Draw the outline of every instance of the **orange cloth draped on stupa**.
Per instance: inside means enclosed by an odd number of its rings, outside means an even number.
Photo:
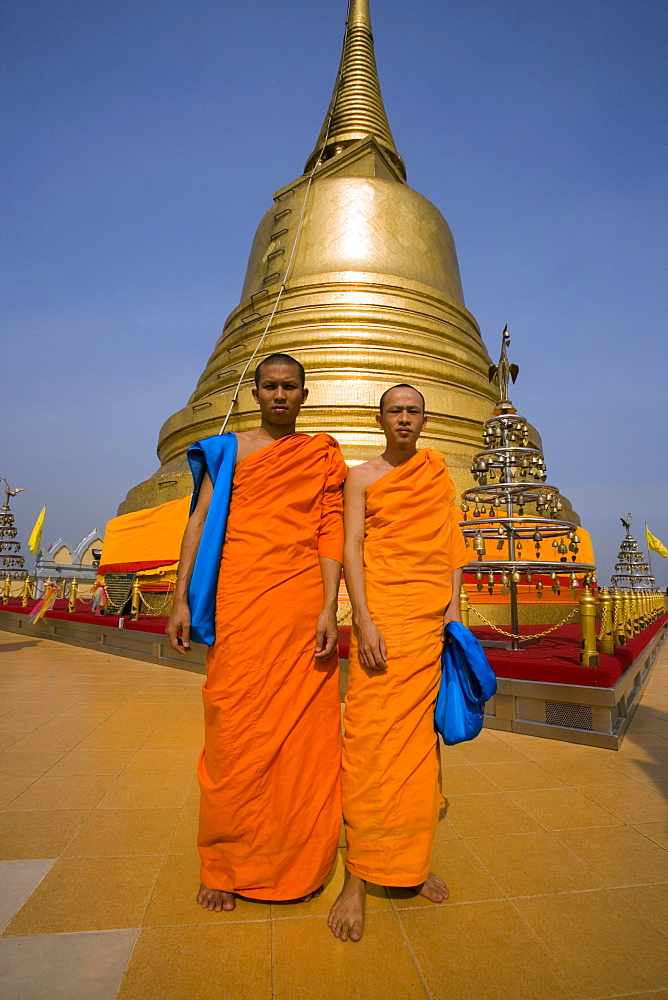
[[[387,670],[370,670],[360,665],[354,630],[351,639],[348,688],[344,716],[343,779],[343,806],[347,845],[347,868],[355,875],[376,884],[392,886],[417,886],[428,876],[431,847],[442,803],[438,741],[434,726],[434,707],[439,684],[444,612],[451,599],[451,572],[465,564],[468,558],[459,524],[460,512],[453,504],[456,493],[442,454],[424,449],[367,488],[364,548],[365,589],[370,616],[385,638],[387,649]]]
[[[240,461],[235,471],[216,601],[216,640],[207,657],[207,678],[203,688],[206,742],[198,766],[201,800],[198,843],[202,861],[201,880],[208,887],[263,900],[293,900],[319,888],[331,869],[336,856],[341,816],[340,775],[341,745],[338,655],[315,661],[316,621],[322,609],[323,589],[319,556],[343,561],[342,487],[347,470],[337,443],[327,435],[297,434],[281,439]]]
[[[154,507],[140,510],[111,519],[106,526],[101,559],[98,572],[102,574],[120,572],[139,572],[168,567],[172,570],[178,562],[181,541],[188,519],[190,496]]]

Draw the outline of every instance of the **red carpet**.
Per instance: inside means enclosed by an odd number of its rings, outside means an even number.
[[[621,647],[616,647],[614,655],[599,655],[599,668],[583,667],[579,663],[581,637],[579,626],[567,624],[525,650],[515,651],[491,648],[486,651],[492,667],[498,677],[611,688],[662,627],[668,624],[667,613]],[[46,615],[49,619],[77,621],[116,628],[120,619],[116,616],[103,616],[90,613],[90,603],[77,602],[81,608],[71,615],[67,610],[67,600],[61,600]],[[134,623],[126,615],[123,626],[128,630],[164,634],[166,617],[147,616]],[[350,626],[342,626],[339,630],[339,649],[341,658],[345,659],[349,656]],[[12,600],[8,604],[0,605],[0,610],[29,615],[31,608],[21,608],[19,600]],[[472,631],[480,640],[498,638],[498,634],[488,627],[475,627]],[[531,634],[538,626],[519,627],[522,634]]]

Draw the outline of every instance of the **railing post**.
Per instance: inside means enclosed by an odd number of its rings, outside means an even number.
[[[139,617],[141,598],[141,594],[139,581],[136,576],[132,585],[131,615],[130,616],[132,621],[137,621]]]
[[[11,592],[11,580],[9,575],[7,575],[3,583],[2,596],[2,603],[4,604],[8,603],[10,598]]]
[[[459,603],[461,620],[463,625],[469,628],[470,614],[470,610],[469,599],[463,584],[460,586]]]
[[[29,601],[32,595],[32,590],[33,588],[32,579],[28,576],[25,577],[23,585],[21,595],[21,607],[27,607]]]
[[[596,631],[595,627],[596,617],[596,603],[589,585],[584,585],[579,604],[582,635],[582,649],[580,663],[585,666],[598,667],[599,661],[596,646]]]
[[[623,608],[622,597],[618,588],[615,586],[611,591],[613,622],[613,633],[615,645],[626,645],[626,637],[623,618]]]
[[[70,589],[68,605],[68,612],[73,614],[76,610],[76,606],[79,586],[77,579],[73,578],[70,584]]]
[[[610,655],[614,653],[613,609],[613,603],[611,595],[606,587],[601,587],[599,594],[599,600],[601,608],[601,628],[599,644],[599,649],[602,654]]]

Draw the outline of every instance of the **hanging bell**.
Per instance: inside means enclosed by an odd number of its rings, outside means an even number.
[[[500,576],[500,582],[503,587],[507,587],[509,582],[509,578],[507,572],[503,571]]]
[[[537,546],[543,541],[543,537],[537,527],[532,536],[533,540]]]
[[[481,581],[482,579],[482,572],[479,568],[475,573],[475,580],[477,581]]]
[[[500,537],[505,538],[506,534],[504,527],[500,524],[497,530],[497,535]]]
[[[514,583],[519,583],[520,581],[520,574],[518,570],[514,569],[511,574],[511,581]]]
[[[489,587],[493,587],[495,580],[493,571],[489,571],[487,579],[488,585]]]
[[[576,576],[575,573],[571,573],[570,577],[571,585],[572,589],[577,589],[578,585],[578,581]]]
[[[485,541],[483,537],[481,532],[477,532],[474,538],[473,547],[477,554],[480,560],[486,551],[485,545]]]
[[[571,546],[567,547],[565,543],[562,539],[558,547],[558,552],[561,557],[567,554],[569,548],[573,547]]]
[[[533,579],[533,575],[529,569],[528,571],[526,571],[525,577],[527,584],[531,583]]]

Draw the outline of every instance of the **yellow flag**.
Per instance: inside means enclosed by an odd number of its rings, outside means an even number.
[[[662,556],[668,558],[668,548],[657,538],[651,533],[646,524],[646,534],[647,544],[649,549],[655,551]]]
[[[44,505],[36,520],[29,539],[28,546],[30,553],[35,554],[39,551],[41,540],[42,532],[46,511],[46,505]]]

